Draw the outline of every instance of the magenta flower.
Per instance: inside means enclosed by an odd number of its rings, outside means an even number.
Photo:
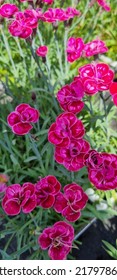
[[[88,168],[88,177],[91,183],[98,189],[105,191],[117,188],[117,155],[105,153],[99,153],[95,151],[91,151],[89,154],[89,159],[87,155],[86,164]]]
[[[80,77],[82,81],[84,86],[84,90],[86,93],[87,94],[91,95],[95,94],[99,91],[101,91],[108,90],[112,81],[114,77],[114,72],[110,69],[108,65],[104,63],[91,63],[93,64],[88,64],[83,66],[79,68],[80,76]]]
[[[95,150],[91,150],[88,152],[89,153],[85,155],[84,160],[86,166],[90,169],[97,169],[101,167],[103,163],[103,159],[100,153],[99,153]]]
[[[48,252],[49,257],[53,260],[64,260],[70,251],[72,247],[72,243],[74,238],[74,228],[69,224],[63,221],[59,221],[61,222],[57,222],[51,227],[45,228],[40,236],[39,235],[38,242],[41,248],[42,249],[44,250],[49,249]]]
[[[33,127],[32,127],[31,123],[36,123],[38,120],[40,115],[39,111],[33,108],[28,104],[22,103],[16,107],[15,111],[12,112],[8,115],[7,120],[8,124],[11,128],[13,132],[14,133],[18,135],[24,135],[28,133]]]
[[[69,19],[80,15],[80,12],[77,10],[71,7],[66,8],[68,9],[54,8],[50,8],[46,11],[43,14],[41,18],[41,20],[47,22],[52,23],[58,21],[64,21],[69,20]]]
[[[44,45],[39,47],[38,47],[36,51],[36,53],[38,56],[45,57],[46,56],[48,51],[48,47]]]
[[[44,178],[43,178],[35,184],[37,200],[37,205],[42,207],[45,208],[51,208],[53,205],[55,201],[55,196],[60,192],[61,186],[60,182],[57,180],[55,176],[49,175]]]
[[[22,211],[27,214],[28,213],[32,211],[33,211],[37,204],[35,192],[35,186],[32,184],[28,182],[22,185],[22,187],[18,184],[14,184],[8,187],[7,188],[5,195],[2,201],[2,206],[6,214],[12,216],[17,215]]]
[[[84,51],[83,51],[85,56],[88,57],[98,54],[107,52],[108,50],[108,49],[103,41],[99,40],[93,40],[93,41],[88,43],[84,45]]]
[[[81,214],[80,210],[84,208],[85,207],[88,200],[88,196],[86,195],[81,187],[75,183],[71,183],[71,184],[66,185],[63,190],[64,190],[64,194],[60,192],[56,197],[55,202],[53,207],[56,212],[60,213],[70,222],[74,222],[79,219]]]
[[[49,5],[53,4],[54,2],[54,0],[43,0],[43,2]]]
[[[16,20],[15,20],[9,25],[8,29],[11,35],[15,37],[20,37],[18,38],[26,39],[31,35],[33,30],[31,30],[33,29],[27,26],[24,26],[23,22],[21,22],[23,21],[19,22]]]
[[[31,10],[26,10],[23,12],[17,12],[15,15],[15,20],[10,24],[8,29],[12,36],[15,36],[24,39],[26,39],[32,34],[33,30],[33,29],[37,28],[39,18],[38,13],[38,12],[33,9]]]
[[[68,147],[62,147],[56,146],[55,149],[55,160],[59,163],[64,165],[64,167],[70,171],[77,171],[81,169],[85,164],[84,163],[84,157],[86,153],[88,153],[90,146],[88,142],[82,139],[78,139],[80,140],[71,140],[71,141]]]
[[[3,17],[9,18],[13,16],[16,12],[18,12],[19,9],[18,8],[16,5],[8,3],[4,4],[0,7],[0,15]]]
[[[56,20],[63,21],[67,19],[67,18],[63,9],[59,8],[49,8],[48,10],[44,12],[41,18],[41,20],[47,22],[52,23],[58,21]]]
[[[78,10],[72,7],[67,7],[65,11],[66,15],[68,18],[66,19],[70,19],[75,17],[76,16],[80,16],[81,14],[82,13]]]
[[[16,20],[21,24],[27,27],[29,27],[33,29],[37,28],[38,22],[38,12],[35,10],[33,9],[29,10],[31,9],[27,9],[25,10],[23,11],[25,12],[20,12],[16,13]]]
[[[110,4],[109,6],[106,1],[107,0],[97,0],[98,5],[102,7],[102,8],[108,12],[111,10]]]
[[[110,93],[112,96],[114,104],[117,106],[117,82],[112,82],[109,89]]]
[[[58,91],[57,95],[57,99],[60,104],[60,105],[64,111],[66,111],[74,113],[78,113],[83,109],[84,105],[84,103],[80,100],[83,98],[84,94],[84,87],[82,81],[79,79],[77,79],[69,85],[66,85],[64,86]]]
[[[57,117],[56,122],[51,125],[49,129],[48,136],[48,141],[55,145],[59,145],[61,147],[65,147],[69,145],[71,139],[75,139],[76,140],[82,138],[85,132],[85,130],[82,121],[77,119],[77,118],[73,113],[65,112],[67,113],[63,113]]]
[[[66,48],[67,54],[67,60],[71,63],[73,62],[82,56],[82,52],[84,48],[84,43],[82,39],[83,38],[78,38],[70,37],[67,43],[67,50]]]

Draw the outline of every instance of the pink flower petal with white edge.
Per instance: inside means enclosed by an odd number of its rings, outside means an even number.
[[[61,246],[57,247],[59,246],[56,247],[52,246],[49,248],[48,254],[52,260],[65,260],[66,256],[69,252],[71,250],[71,246],[68,247],[68,245],[65,246],[66,245]]]
[[[17,199],[13,198],[15,199],[11,199],[7,200],[4,204],[4,200],[3,198],[2,206],[4,210],[7,215],[12,215],[10,216],[18,215],[19,214],[21,210],[21,205],[20,207],[19,200],[16,198]]]
[[[21,120],[19,113],[15,112],[11,112],[8,116],[7,119],[8,125],[12,127],[14,125],[20,122],[20,118]]]
[[[27,123],[20,123],[22,122],[19,123],[14,125],[12,128],[13,133],[17,134],[18,135],[25,135],[26,134],[33,128],[31,124]]]
[[[35,207],[37,206],[36,195],[33,195],[33,196],[28,199],[28,200],[22,208],[23,213],[27,214],[28,213],[29,213],[34,210]]]
[[[35,123],[38,121],[40,114],[38,110],[34,108],[29,107],[25,110],[30,116],[29,121]]]
[[[19,105],[15,108],[15,112],[16,111],[21,114],[25,109],[30,108],[31,108],[29,104],[23,103]]]

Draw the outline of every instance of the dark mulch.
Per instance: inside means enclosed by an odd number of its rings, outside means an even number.
[[[79,250],[73,249],[73,256],[76,258],[74,259],[85,260],[112,260],[112,259],[104,249],[103,247],[104,245],[102,242],[102,240],[104,240],[110,243],[115,246],[116,241],[117,237],[117,217],[114,217],[108,221],[106,225],[105,225],[100,221],[98,220],[93,223],[79,238],[78,240],[83,243],[81,244],[83,245],[79,245]]]

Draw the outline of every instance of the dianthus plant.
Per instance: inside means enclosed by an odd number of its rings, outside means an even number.
[[[106,1],[77,1],[71,1],[75,3],[71,7],[69,2],[49,0],[33,1],[20,0],[14,3],[2,3],[0,9],[2,37],[10,60],[9,65],[14,69],[4,71],[5,75],[9,72],[8,82],[3,79],[3,87],[12,99],[10,105],[4,104],[4,111],[3,126],[6,125],[1,142],[4,162],[5,167],[0,175],[0,182],[1,218],[8,221],[6,228],[12,232],[11,241],[15,234],[20,240],[17,253],[27,251],[31,259],[40,258],[44,259],[49,258],[53,260],[65,260],[75,245],[75,235],[85,223],[90,221],[90,217],[104,218],[117,212],[112,207],[112,198],[116,197],[117,181],[117,157],[115,147],[111,148],[113,144],[109,130],[108,113],[117,106],[117,85],[113,65],[107,63],[106,58],[109,52],[110,44],[103,34],[96,33],[96,25],[88,37],[88,18],[93,12],[99,24],[97,14],[100,13],[102,22],[107,13],[111,18],[112,8]],[[106,206],[104,213],[97,211],[104,202]],[[83,19],[87,21],[86,28],[83,34]],[[4,57],[5,68],[9,67]],[[14,87],[14,94],[11,93]],[[16,257],[15,252],[12,256]]]

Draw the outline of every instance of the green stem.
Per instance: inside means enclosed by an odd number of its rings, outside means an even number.
[[[45,174],[45,170],[41,156],[39,152],[36,144],[30,133],[28,134],[32,147],[32,149],[36,156],[38,161],[39,161],[43,174]]]
[[[71,179],[73,183],[75,179],[74,176],[74,172],[71,172]]]

